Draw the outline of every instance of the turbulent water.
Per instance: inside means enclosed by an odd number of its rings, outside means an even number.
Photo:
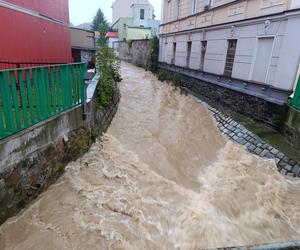
[[[101,140],[94,144],[89,152],[79,160],[68,165],[63,177],[20,214],[4,223],[0,229],[0,249],[152,249],[191,249],[208,248],[276,242],[300,239],[300,183],[295,180],[289,180],[278,174],[274,162],[251,155],[241,147],[225,139],[217,129],[205,106],[189,96],[181,95],[170,86],[157,81],[151,73],[124,63],[122,67],[123,81],[120,85],[122,96],[118,111],[107,133]]]

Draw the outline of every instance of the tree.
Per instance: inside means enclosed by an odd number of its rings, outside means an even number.
[[[151,72],[156,73],[157,73],[158,69],[159,51],[159,38],[156,36],[154,36],[151,40],[151,49],[150,54],[148,58],[148,63],[147,67]]]
[[[92,23],[92,27],[93,31],[98,31],[100,34],[100,39],[99,41],[100,45],[104,43],[106,43],[106,35],[109,29],[109,26],[107,21],[101,9],[99,8],[94,18]]]

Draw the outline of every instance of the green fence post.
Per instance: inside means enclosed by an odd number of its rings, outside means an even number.
[[[61,83],[62,87],[62,92],[61,92],[63,104],[63,110],[66,110],[68,105],[67,106],[68,101],[68,97],[66,93],[66,71],[65,66],[60,66]]]
[[[75,65],[74,68],[74,75],[76,86],[75,85],[76,89],[76,105],[79,105],[80,103],[81,94],[80,89],[80,67],[79,65]]]
[[[86,99],[86,90],[85,86],[84,75],[86,71],[86,64],[81,64],[80,67],[80,80],[81,96],[81,104],[84,104]]]
[[[299,75],[296,89],[294,95],[294,96],[291,103],[293,107],[294,107],[300,110],[300,75]]]
[[[70,74],[71,86],[72,90],[71,94],[72,98],[72,106],[76,106],[76,80],[74,74],[74,68],[72,64],[70,67]]]
[[[4,72],[0,72],[0,87],[2,94],[2,102],[4,113],[5,123],[5,127],[4,131],[5,131],[10,134],[14,132],[15,132],[15,128],[13,112],[12,106],[11,93],[9,86],[8,78],[7,73],[9,72],[5,71]]]
[[[39,68],[38,71],[39,89],[41,104],[41,108],[42,118],[45,119],[47,118],[47,109],[46,92],[45,83],[44,70],[43,68]]]
[[[78,104],[81,104],[82,102],[82,91],[83,91],[82,87],[81,72],[81,64],[79,65],[77,65],[76,72],[77,77],[78,81],[77,80],[78,94]]]
[[[73,106],[72,99],[72,87],[70,67],[68,64],[66,67],[66,83],[67,87],[68,101],[68,108],[72,107]]]
[[[54,67],[50,67],[50,73],[51,85],[52,101],[52,113],[55,114],[57,113],[57,109],[56,94],[56,90],[55,86],[56,88],[54,73]]]
[[[20,115],[20,109],[19,100],[19,96],[16,88],[15,73],[14,71],[10,71],[10,82],[12,91],[13,101],[14,112],[15,114],[16,128],[19,129],[22,127]]]
[[[56,84],[57,98],[58,111],[61,111],[61,104],[62,106],[61,101],[62,103],[61,96],[61,83],[59,75],[59,67],[56,66],[55,69],[55,80]]]
[[[27,109],[27,105],[26,94],[24,85],[23,74],[22,70],[18,70],[18,75],[20,90],[21,100],[22,106],[21,104],[22,109],[23,119],[23,126],[26,127],[28,126],[28,120]]]
[[[31,124],[34,124],[35,118],[35,114],[33,100],[32,86],[30,85],[32,84],[31,80],[30,69],[27,69],[25,70],[26,72],[27,91],[29,103],[30,113],[30,118]]]
[[[41,118],[41,108],[40,93],[39,86],[38,73],[38,69],[33,69],[32,72],[33,72],[34,88],[34,96],[36,111],[36,116],[37,120],[40,120]]]
[[[2,92],[0,89],[0,139],[4,137],[4,130],[3,115],[3,111],[2,96]],[[1,82],[0,80],[0,84],[2,84]]]
[[[3,110],[1,106],[0,109],[0,139],[4,137],[4,131],[3,116]],[[1,99],[1,94],[0,97]]]
[[[50,92],[51,94],[50,88],[49,75],[48,66],[46,67],[41,68],[43,69],[44,81],[46,93],[46,101],[47,115],[47,119],[51,114],[51,97]]]

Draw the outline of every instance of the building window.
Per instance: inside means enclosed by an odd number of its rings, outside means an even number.
[[[171,64],[175,64],[176,50],[176,42],[174,42],[173,45],[173,52],[171,62]]]
[[[234,63],[235,55],[236,51],[237,41],[236,39],[231,39],[233,40],[228,40],[228,47],[226,61],[224,73],[224,75],[231,78],[232,74],[233,67]]]
[[[190,64],[191,52],[192,46],[192,42],[191,41],[187,43],[187,54],[186,63],[186,67],[189,68]]]
[[[175,16],[175,20],[178,20],[180,17],[180,0],[178,0],[176,1],[176,5],[175,8],[176,6]]]
[[[191,0],[192,2],[192,14],[195,14],[197,10],[197,0]]]
[[[143,20],[145,19],[145,10],[144,9],[140,9],[140,19]]]
[[[204,10],[208,10],[212,7],[213,3],[213,1],[211,0],[205,0],[204,3]]]
[[[204,65],[206,52],[207,46],[207,41],[201,41],[201,50],[200,65],[200,70],[203,71],[204,69]]]

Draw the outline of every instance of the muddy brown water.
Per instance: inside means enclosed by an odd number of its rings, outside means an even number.
[[[223,137],[217,129],[205,106],[189,96],[181,95],[170,86],[160,82],[150,73],[123,62],[122,67],[123,81],[120,85],[122,96],[118,111],[107,133],[101,140],[94,144],[88,153],[79,160],[68,165],[65,174],[50,188],[28,207],[0,227],[0,249],[194,249],[256,244],[300,239],[300,184],[298,180],[287,179],[279,174],[273,161],[261,159],[246,152],[241,146],[234,144]]]

